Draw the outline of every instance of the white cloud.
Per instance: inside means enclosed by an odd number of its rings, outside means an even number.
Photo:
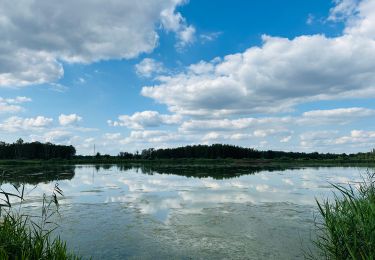
[[[288,143],[292,138],[292,136],[287,136],[283,138],[279,141],[282,143]]]
[[[314,15],[310,14],[309,14],[306,20],[306,24],[310,25],[314,23],[315,18]]]
[[[64,143],[69,143],[72,137],[72,135],[70,132],[62,130],[53,130],[44,134],[43,137],[45,142]]]
[[[121,133],[106,133],[105,135],[104,133],[104,138],[110,140],[117,140],[121,138]]]
[[[121,141],[123,142],[121,143],[126,144],[134,142],[153,142],[153,140],[163,138],[169,135],[169,133],[165,131],[155,130],[143,130],[139,131],[131,131],[130,135],[126,138]]]
[[[248,139],[252,137],[253,136],[252,134],[240,133],[237,133],[233,134],[228,138],[234,140],[239,140]]]
[[[333,21],[338,21],[347,19],[347,18],[352,16],[356,13],[360,0],[334,0],[335,6],[330,10],[330,14],[328,18],[328,20]]]
[[[76,114],[68,114],[70,115],[61,114],[59,117],[59,121],[60,125],[65,126],[72,125],[76,124],[82,120],[82,117],[81,117]]]
[[[181,13],[177,12],[175,12],[175,8],[167,8],[169,9],[165,9],[160,13],[161,19],[161,23],[163,27],[166,31],[171,31],[176,33],[176,38],[177,36],[178,41],[175,46],[179,49],[183,48],[188,45],[194,42],[196,29],[192,25],[188,25],[186,22],[185,18],[182,17]]]
[[[186,27],[185,28],[177,33],[177,34],[179,41],[176,46],[179,49],[181,49],[188,45],[192,44],[195,40],[195,37],[196,29],[192,26],[191,25]]]
[[[340,145],[347,144],[352,144],[360,146],[364,144],[368,146],[375,145],[375,131],[354,130],[353,130],[352,130],[348,136],[343,136],[336,139],[335,139],[334,143]]]
[[[128,115],[121,115],[118,117],[119,121],[114,121],[109,120],[108,123],[113,126],[123,126],[132,129],[142,129],[150,127],[157,127],[163,125],[171,125],[179,123],[181,121],[181,117],[178,115],[167,115],[161,114],[156,111],[144,111],[142,112],[137,112],[130,116]]]
[[[300,145],[307,148],[311,149],[315,149],[318,147],[324,147],[332,145],[339,134],[338,131],[326,130],[322,130],[324,131],[314,131],[306,132],[300,135]]]
[[[139,63],[135,65],[136,71],[137,74],[144,77],[150,77],[156,73],[160,73],[164,71],[165,71],[165,69],[162,63],[150,58],[145,58]]]
[[[331,130],[327,130],[323,131],[317,131],[307,132],[300,135],[300,145],[306,149],[309,150],[331,151],[338,152],[358,151],[359,147],[363,151],[368,151],[372,150],[375,144],[375,131],[356,130],[352,130],[349,134],[343,134],[337,131]]]
[[[186,2],[182,0],[140,0],[136,1],[128,0],[101,1],[83,0],[75,1],[71,0],[56,2],[37,0],[25,0],[18,2],[5,0],[0,2],[0,86],[20,86],[53,82],[62,77],[64,72],[61,61],[69,62],[90,63],[95,61],[113,59],[127,59],[136,57],[142,53],[149,53],[157,46],[159,37],[157,31],[160,23],[165,30],[175,32],[179,45],[185,45],[192,42],[194,28],[186,23],[181,14],[175,11],[176,7]]]
[[[203,136],[202,140],[205,141],[217,140],[218,139],[221,137],[219,133],[215,132],[211,132],[207,133],[207,134]]]
[[[370,38],[374,41],[375,29],[375,2],[371,0],[364,0],[358,1],[359,3],[356,9],[356,13],[357,15],[349,17],[348,25],[345,29],[345,33],[359,38],[361,37]]]
[[[210,42],[215,40],[223,33],[221,32],[210,32],[212,33],[208,33],[199,35],[199,37],[202,43]]]
[[[14,132],[24,130],[33,130],[42,129],[47,127],[51,125],[53,121],[53,119],[42,116],[38,116],[34,118],[23,118],[15,116],[14,116],[5,120],[1,123],[0,124],[0,129],[3,131],[10,132]]]
[[[288,130],[284,129],[259,129],[254,131],[253,136],[262,138],[277,134],[282,133],[288,132]]]
[[[304,112],[301,118],[297,119],[298,124],[319,124],[317,125],[333,123],[342,124],[347,124],[357,119],[374,116],[375,114],[375,110],[365,108],[357,107],[350,108],[342,108],[327,110],[316,110]]]
[[[146,86],[142,88],[142,95],[153,99],[162,104],[167,105],[170,111],[175,113],[193,116],[203,116],[207,117],[240,114],[283,112],[289,111],[297,104],[319,100],[330,100],[346,98],[352,98],[375,97],[375,41],[373,37],[375,33],[375,6],[374,1],[362,1],[358,8],[359,14],[347,24],[344,35],[331,38],[321,35],[300,36],[293,39],[267,36],[263,36],[263,44],[259,47],[252,47],[241,53],[225,56],[220,62],[201,62],[190,66],[185,72],[166,77],[159,77],[160,83],[154,86]],[[208,69],[198,74],[191,72],[190,67],[201,67],[203,63]]]
[[[315,110],[302,113],[304,117],[309,117],[307,118],[314,117],[319,117],[317,118],[326,117],[336,117],[334,118],[341,117],[350,117],[357,116],[355,117],[362,116],[371,116],[375,114],[375,110],[358,107],[354,107],[350,108],[343,108],[327,110]]]
[[[361,119],[370,118],[375,115],[375,111],[371,109],[356,107],[351,108],[340,108],[328,110],[316,110],[308,111],[298,116],[266,117],[257,118],[221,119],[196,119],[184,121],[179,127],[178,132],[182,134],[187,134],[200,136],[204,136],[211,132],[220,134],[221,140],[254,140],[257,138],[267,139],[270,138],[279,138],[279,143],[289,143],[292,139],[295,132],[305,132],[306,127],[310,128],[323,125],[329,127],[347,124],[351,124]],[[302,140],[306,145],[309,139],[307,136],[303,136]]]
[[[0,113],[14,113],[19,112],[23,110],[22,106],[18,105],[27,102],[31,102],[31,99],[27,97],[23,97],[19,96],[15,98],[4,98],[0,97]]]
[[[201,61],[199,63],[190,65],[188,68],[188,71],[193,74],[200,75],[204,74],[211,73],[214,71],[214,64],[210,63],[212,62],[207,62]]]
[[[222,119],[192,120],[187,121],[183,122],[179,129],[182,132],[188,132],[211,131],[229,131],[242,130],[251,128],[254,129],[262,127],[268,128],[272,125],[279,126],[286,125],[296,122],[292,117],[265,117],[263,118],[252,118],[228,119]]]
[[[16,98],[12,99],[13,98],[4,99],[0,97],[0,101],[4,101],[10,104],[18,104],[27,102],[31,102],[32,100],[32,99],[27,97],[21,96],[17,96]]]
[[[93,137],[89,138],[88,138],[83,141],[86,143],[91,143],[95,141],[95,138],[91,138]]]

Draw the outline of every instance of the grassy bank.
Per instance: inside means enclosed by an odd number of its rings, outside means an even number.
[[[64,242],[57,238],[52,239],[49,232],[45,233],[44,234],[30,227],[27,218],[16,215],[8,214],[1,219],[0,228],[0,259],[75,259],[79,259],[79,258],[69,253]]]
[[[42,213],[40,216],[31,216],[22,214],[22,202],[24,199],[24,188],[20,189],[14,186],[16,193],[10,193],[3,190],[0,184],[0,259],[36,259],[45,260],[54,259],[58,260],[73,259],[81,259],[67,250],[66,243],[58,237],[53,236],[53,232],[57,225],[50,218],[57,212],[58,204],[57,194],[63,194],[56,184],[52,197],[43,196]],[[18,211],[12,207],[11,198],[19,198],[20,205]]]
[[[318,202],[319,211],[322,218],[322,222],[318,223],[318,237],[316,244],[320,250],[321,254],[318,258],[333,259],[375,259],[375,174],[368,174],[361,183],[349,187],[334,185],[336,191],[333,201],[328,201]]]

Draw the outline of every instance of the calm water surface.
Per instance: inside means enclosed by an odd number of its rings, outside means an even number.
[[[108,166],[104,168],[96,166],[71,166],[66,168],[62,167],[52,171],[29,168],[34,177],[20,180],[16,178],[3,178],[3,189],[12,189],[10,183],[26,183],[27,199],[24,205],[25,210],[37,214],[40,210],[42,193],[50,194],[58,177],[59,187],[64,191],[65,197],[60,200],[60,216],[56,220],[60,226],[57,231],[72,250],[85,257],[91,256],[95,259],[262,259],[303,259],[303,251],[313,249],[311,239],[314,235],[314,214],[316,214],[316,198],[320,199],[332,196],[329,182],[345,184],[360,180],[366,168],[312,168],[271,171],[264,170],[253,174],[249,171],[242,169],[234,178],[207,177],[216,172],[225,172],[225,169],[195,170],[202,178],[188,177],[195,171],[175,168],[168,170],[168,174],[160,174],[166,170],[161,171],[142,168],[126,168],[118,166]]]

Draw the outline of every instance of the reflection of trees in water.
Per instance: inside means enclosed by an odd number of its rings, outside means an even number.
[[[177,164],[147,163],[143,164],[139,163],[127,163],[129,164],[95,165],[97,172],[101,169],[105,170],[114,167],[119,172],[125,172],[131,170],[137,173],[150,175],[157,174],[177,175],[181,176],[197,178],[205,178],[210,177],[216,179],[226,179],[235,178],[244,175],[250,175],[265,171],[269,172],[301,169],[307,167],[311,169],[318,169],[322,167],[326,168],[329,167],[339,167],[336,165],[326,165],[322,166],[302,165],[283,164],[265,165],[253,165],[255,166],[244,165],[240,166],[234,165],[194,164]]]
[[[194,165],[157,165],[147,164],[133,165],[129,164],[123,165],[115,165],[119,171],[127,171],[132,169],[137,172],[150,175],[157,174],[161,174],[176,175],[188,177],[199,178],[204,178],[211,177],[215,179],[228,179],[238,177],[242,175],[249,175],[257,173],[263,171],[281,171],[289,169],[295,169],[295,167],[287,166],[256,166],[252,167],[246,166],[227,166],[219,165],[221,166],[210,165],[200,166]]]
[[[188,177],[199,178],[205,178],[210,177],[214,179],[226,179],[235,178],[244,175],[252,175],[259,172],[267,170],[268,171],[275,171],[286,170],[286,168],[280,167],[218,167],[188,167],[156,167],[142,166],[141,169],[143,173],[148,174],[152,174],[157,173],[161,174],[176,175]]]
[[[35,185],[42,182],[46,183],[54,181],[65,180],[70,180],[74,177],[75,173],[75,166],[71,165],[61,166],[54,165],[50,166],[0,166],[0,184],[5,183],[11,183],[15,185],[24,184],[30,184]]]

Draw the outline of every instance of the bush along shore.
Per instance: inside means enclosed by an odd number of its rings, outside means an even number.
[[[306,161],[319,162],[375,162],[375,149],[365,153],[347,154],[345,153],[339,154],[311,152],[312,153],[276,151],[269,150],[265,151],[225,144],[199,145],[190,145],[182,147],[159,149],[150,148],[134,152],[136,153],[121,152],[116,156],[105,154],[103,155],[98,152],[93,156],[76,155],[76,150],[73,146],[59,145],[48,143],[33,142],[28,143],[20,139],[11,144],[0,141],[0,163],[32,163],[38,161],[62,162],[67,161],[80,163],[89,162],[120,162],[159,161],[159,162],[191,159],[196,160],[245,160],[253,162],[267,162],[271,161],[284,162]]]
[[[0,184],[0,259],[42,259],[40,260],[55,259],[61,260],[70,259],[81,259],[68,251],[65,242],[58,237],[54,237],[52,233],[57,227],[57,224],[51,221],[52,216],[58,213],[58,201],[57,196],[63,192],[56,185],[51,197],[44,196],[41,216],[38,217],[22,214],[22,202],[24,199],[24,188],[14,186],[15,192],[11,193],[3,190]],[[17,211],[12,208],[12,199],[18,199],[21,207]]]
[[[317,221],[318,235],[315,243],[320,252],[318,259],[375,259],[375,173],[367,173],[362,182],[347,186],[337,185],[333,185],[336,191],[332,201],[326,200],[321,202],[317,202],[321,221]]]

